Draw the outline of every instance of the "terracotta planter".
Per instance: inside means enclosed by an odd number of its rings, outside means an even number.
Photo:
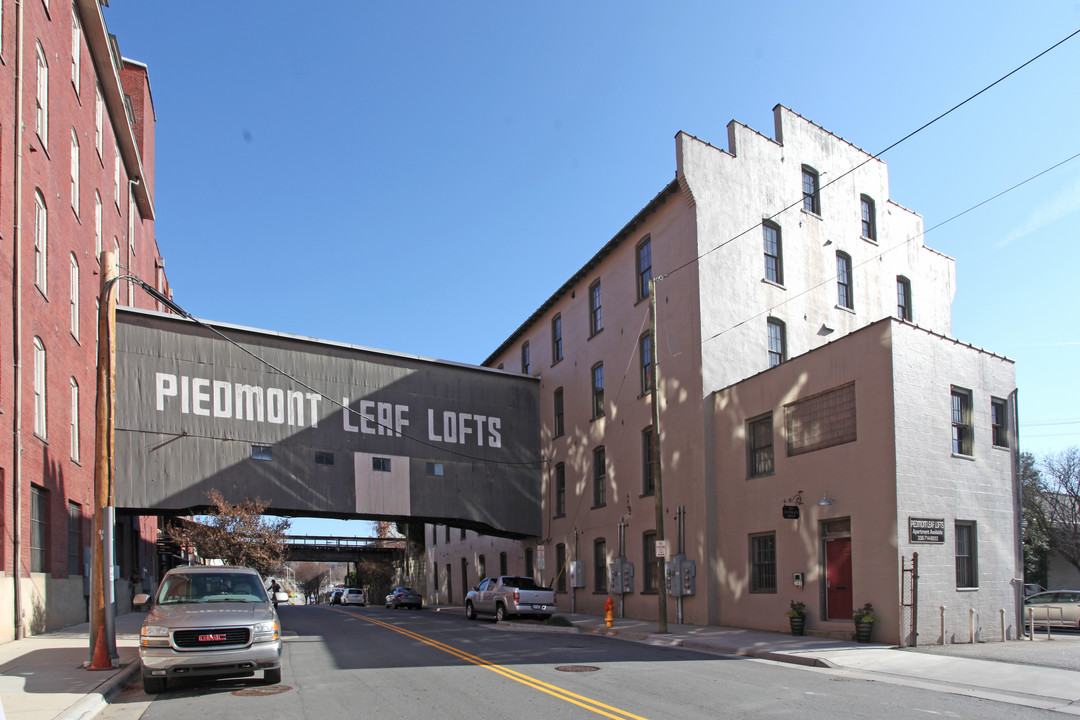
[[[871,642],[871,636],[873,625],[873,621],[855,621],[856,634],[855,641],[862,643],[867,643]]]
[[[792,636],[803,636],[805,633],[805,624],[806,618],[804,614],[803,616],[789,616],[791,630]]]

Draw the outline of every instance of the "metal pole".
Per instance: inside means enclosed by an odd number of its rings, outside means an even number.
[[[651,397],[654,440],[656,444],[655,453],[656,460],[655,473],[655,510],[656,538],[658,542],[664,540],[664,514],[662,490],[662,464],[659,395],[659,383],[657,339],[656,278],[649,278],[650,345],[652,357],[651,369],[652,389]],[[667,620],[667,604],[665,576],[665,558],[659,557],[656,560],[658,568],[658,633],[664,634],[668,633]]]

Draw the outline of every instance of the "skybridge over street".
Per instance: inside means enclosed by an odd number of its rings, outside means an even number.
[[[404,539],[368,537],[304,536],[286,536],[285,543],[289,553],[288,562],[342,562],[355,563],[362,560],[392,561],[404,558],[406,543]]]

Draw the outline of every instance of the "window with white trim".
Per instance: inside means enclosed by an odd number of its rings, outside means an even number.
[[[973,455],[972,395],[970,390],[954,387],[951,391],[952,448],[954,454],[969,456]]]
[[[78,341],[80,333],[80,301],[79,292],[80,278],[79,267],[76,256],[72,253],[70,257],[69,307],[70,309],[70,331],[73,337]]]
[[[36,132],[44,148],[48,148],[49,95],[49,70],[45,52],[42,46],[38,43],[36,49],[37,76],[35,102],[35,126]]]
[[[955,521],[955,548],[956,588],[978,588],[977,542],[976,523],[972,521]]]
[[[34,352],[33,379],[34,401],[34,433],[42,438],[47,440],[46,395],[46,353],[44,345],[40,337],[34,336],[33,341]]]
[[[44,197],[39,189],[35,193],[34,240],[34,275],[35,283],[42,293],[47,296],[48,292],[47,260],[48,248],[48,215]]]
[[[76,215],[80,214],[80,147],[77,134],[74,128],[72,128],[71,135],[70,174],[71,205]]]
[[[81,30],[79,21],[78,10],[73,2],[72,9],[71,61],[71,81],[77,96],[80,91],[81,45]]]
[[[70,458],[78,463],[80,457],[79,428],[79,387],[75,377],[70,377]]]
[[[768,222],[763,222],[763,233],[765,268],[765,276],[766,280],[783,285],[782,243],[780,227],[774,223]]]

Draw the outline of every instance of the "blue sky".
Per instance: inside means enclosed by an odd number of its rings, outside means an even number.
[[[555,2],[163,2],[113,0],[103,12],[124,56],[148,64],[157,118],[156,233],[177,302],[198,317],[466,363],[479,363],[675,176],[674,136],[680,129],[723,148],[732,118],[772,137],[772,107],[781,103],[868,152],[877,153],[1080,28],[1080,1],[875,3]],[[1022,448],[1041,454],[1080,444],[1080,328],[1074,284],[1080,264],[1080,163],[1079,157],[927,234],[925,243],[956,259],[958,289],[953,306],[953,336],[1017,361]],[[922,214],[929,229],[1080,152],[1080,34],[881,157],[890,169],[891,200]],[[294,532],[334,532],[335,525],[294,521]]]

